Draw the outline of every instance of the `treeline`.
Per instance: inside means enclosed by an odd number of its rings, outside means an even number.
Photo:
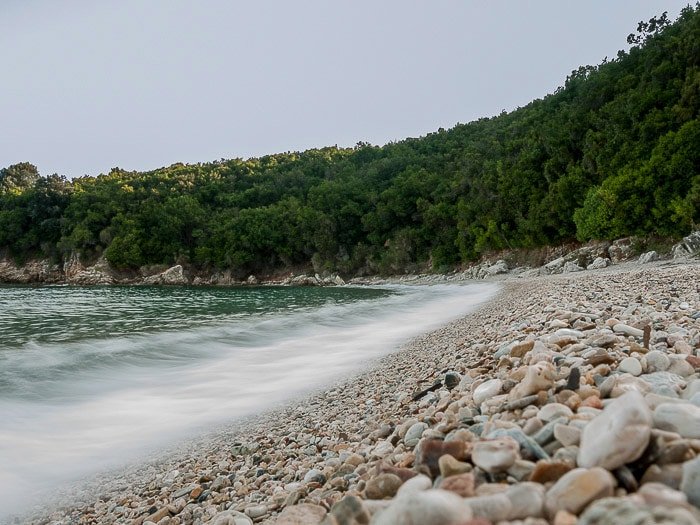
[[[201,270],[231,269],[240,276],[313,263],[314,269],[346,273],[394,273],[426,266],[439,270],[473,259],[485,252],[507,248],[532,247],[572,240],[607,239],[631,235],[681,236],[700,223],[700,4],[684,9],[677,21],[670,23],[665,14],[642,24],[628,38],[632,48],[597,66],[579,67],[556,92],[512,112],[380,147],[362,143],[351,149],[328,148],[192,165],[177,164],[150,172],[129,172],[116,168],[105,175],[68,180],[58,175],[41,177],[28,162],[0,170],[0,250],[20,260],[38,256],[62,260],[74,252],[89,260],[104,255],[115,268],[137,268],[143,265],[180,263]]]

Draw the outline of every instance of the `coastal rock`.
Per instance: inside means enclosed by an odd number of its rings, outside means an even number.
[[[597,499],[612,496],[615,486],[615,479],[605,468],[595,467],[591,469],[578,468],[571,471],[562,476],[547,492],[545,500],[545,507],[548,515],[553,517],[558,511],[563,510],[577,515],[591,502]]]
[[[611,264],[610,259],[601,257],[598,257],[592,261],[586,268],[588,270],[592,270],[605,268]]]
[[[683,258],[694,256],[700,253],[700,231],[696,231],[683,238],[681,242],[673,246],[671,251],[674,259]]]
[[[143,278],[143,284],[148,285],[178,285],[187,284],[187,280],[183,272],[183,267],[180,265],[176,265],[160,273]]]
[[[657,252],[652,250],[644,253],[640,255],[638,262],[641,264],[646,264],[659,260],[659,256]]]
[[[472,468],[471,464],[459,461],[450,454],[445,454],[440,457],[438,462],[440,474],[443,478],[471,472]]]
[[[580,448],[578,456],[578,465],[588,468],[599,466],[610,470],[614,469],[639,458],[648,444],[651,432],[652,415],[642,394],[634,390],[628,392],[616,399],[607,406],[602,413],[589,422],[582,431]]]

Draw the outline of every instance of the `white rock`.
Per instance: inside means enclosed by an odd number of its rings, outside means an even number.
[[[422,422],[418,422],[411,426],[406,433],[404,439],[404,443],[408,448],[412,448],[416,446],[420,439],[423,433],[428,427],[427,423]]]
[[[573,261],[569,261],[564,264],[562,269],[564,274],[565,273],[569,273],[583,271],[584,269],[575,262]]]
[[[664,353],[660,351],[656,350],[652,350],[645,355],[648,367],[648,372],[651,373],[651,372],[664,371],[668,369],[670,365],[670,360],[668,356]]]
[[[628,373],[634,376],[639,376],[642,372],[642,366],[639,360],[633,357],[627,357],[620,362],[618,366],[618,371],[625,373]]]
[[[700,407],[694,405],[689,403],[663,403],[654,410],[653,416],[654,426],[660,429],[675,432],[685,438],[696,439],[700,438]]]
[[[548,516],[553,517],[558,511],[563,510],[577,515],[591,502],[597,499],[612,496],[615,485],[615,480],[611,474],[603,468],[596,467],[591,469],[577,468],[566,473],[554,484],[546,494],[545,506]]]
[[[573,413],[571,409],[567,406],[563,404],[559,403],[549,403],[540,408],[538,412],[537,417],[541,420],[546,422],[550,421],[559,417],[572,417]]]
[[[629,391],[613,401],[605,408],[603,412],[588,423],[582,433],[577,465],[588,468],[598,466],[611,470],[615,469],[640,457],[648,444],[651,432],[652,415],[642,394],[637,391]]]
[[[543,390],[548,390],[554,383],[555,371],[553,365],[548,362],[539,362],[529,366],[522,381],[515,386],[511,391],[509,395],[510,399],[516,399],[537,393]]]
[[[643,330],[632,327],[623,323],[618,323],[613,326],[613,331],[617,333],[621,333],[629,336],[636,337],[643,337]]]
[[[486,400],[499,394],[500,394],[503,384],[501,380],[497,379],[492,379],[486,381],[478,386],[474,391],[472,395],[473,400],[476,405],[479,406]]]
[[[659,259],[659,254],[655,251],[650,251],[644,253],[640,255],[638,263],[642,264],[646,264],[651,262],[656,261]]]
[[[697,507],[700,507],[700,457],[696,457],[695,459],[685,462],[682,467],[683,473],[680,488],[687,496],[689,502]]]
[[[529,517],[533,518],[542,517],[544,509],[545,491],[544,486],[538,483],[528,482],[522,482],[514,485],[511,485],[505,493],[511,503],[511,510],[509,516],[505,519],[512,520],[524,519]]]
[[[402,494],[394,499],[389,507],[375,515],[372,520],[372,525],[456,525],[472,518],[471,509],[461,497],[454,493],[438,489],[431,489],[425,491]]]
[[[588,270],[592,270],[605,268],[611,264],[611,263],[610,259],[601,257],[597,257],[597,258],[585,268]]]
[[[470,507],[472,513],[475,518],[484,518],[492,522],[499,522],[508,519],[512,511],[512,505],[511,501],[506,494],[501,493],[468,498],[463,501]]]
[[[484,441],[475,442],[472,451],[472,462],[479,467],[490,473],[503,472],[509,469],[519,457],[519,445],[513,438],[507,437]]]

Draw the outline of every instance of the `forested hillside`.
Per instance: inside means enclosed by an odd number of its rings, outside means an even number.
[[[190,165],[177,164],[150,172],[129,172],[116,168],[104,175],[67,180],[59,175],[41,177],[28,162],[0,170],[0,250],[19,260],[47,256],[59,261],[77,252],[87,261],[104,255],[113,266],[127,269],[153,264],[181,264],[200,270],[232,269],[238,276],[310,264],[316,269],[346,273],[396,273],[422,265],[439,271],[497,249],[540,246],[572,240],[609,239],[633,234],[679,236],[700,224],[700,4],[686,8],[673,24],[664,15],[642,24],[627,38],[632,47],[597,66],[582,66],[554,93],[511,112],[379,147],[362,143],[351,149],[330,148]]]

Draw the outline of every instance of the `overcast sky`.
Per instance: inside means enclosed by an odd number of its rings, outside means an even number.
[[[667,10],[674,20],[687,1],[617,0],[562,1],[386,0],[247,0],[0,0],[0,168],[23,160],[36,164],[42,174],[95,175],[115,167],[144,170],[181,162],[200,162],[333,145],[351,146],[360,141],[382,144],[513,109],[555,90],[575,67],[614,57],[638,22]]]

